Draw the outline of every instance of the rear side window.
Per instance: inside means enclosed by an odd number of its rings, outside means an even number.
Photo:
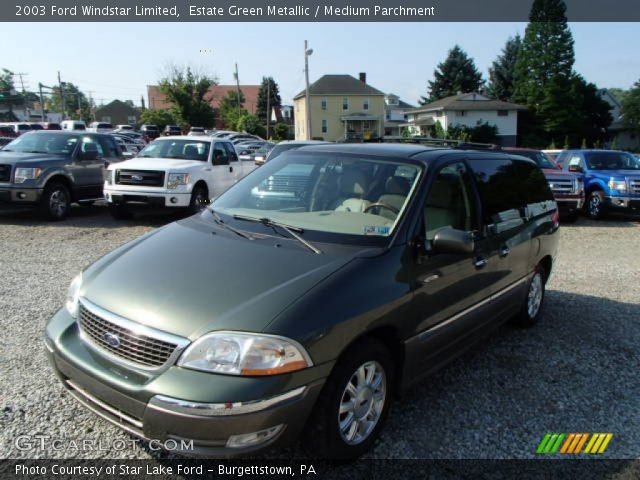
[[[531,204],[554,199],[542,171],[534,164],[524,161],[505,159],[489,159],[470,162],[475,177],[483,207],[483,213],[484,221],[488,224],[496,224],[518,219],[523,212],[519,211]]]

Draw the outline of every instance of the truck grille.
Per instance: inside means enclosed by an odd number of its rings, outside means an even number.
[[[558,193],[559,194],[568,194],[575,193],[575,183],[573,179],[548,179],[548,182],[554,194]]]
[[[165,364],[179,345],[137,333],[124,327],[104,319],[90,311],[84,305],[80,304],[79,317],[79,324],[81,329],[89,338],[95,344],[109,353],[127,361],[149,368],[157,368]]]
[[[11,180],[11,165],[0,165],[0,182],[10,182]]]
[[[629,189],[630,193],[635,194],[640,194],[640,179],[629,179]]]
[[[152,187],[164,187],[165,171],[149,171],[127,170],[121,169],[123,170],[117,170],[115,180],[116,184],[125,185],[147,186]]]

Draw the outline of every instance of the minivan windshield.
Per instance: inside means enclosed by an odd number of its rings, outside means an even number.
[[[157,158],[167,158],[189,160],[207,161],[209,156],[210,146],[210,142],[206,141],[199,141],[191,139],[157,139],[145,147],[137,156],[138,158],[142,157]]]
[[[5,147],[2,152],[42,153],[57,155],[63,155],[70,156],[73,152],[78,142],[79,137],[75,135],[69,135],[58,133],[48,133],[45,131],[40,131],[36,133],[27,133],[22,135],[14,140]]]
[[[640,170],[640,160],[629,153],[623,152],[586,152],[585,157],[589,165],[589,169],[596,170],[620,170],[625,169],[636,170]]]
[[[401,161],[365,158],[328,153],[293,151],[267,163],[242,180],[215,200],[211,207],[215,212],[242,219],[262,219],[264,224],[279,223],[300,229],[337,234],[386,237],[392,234],[411,199],[422,172],[421,165]]]

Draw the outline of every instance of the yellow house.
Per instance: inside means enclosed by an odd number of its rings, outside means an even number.
[[[311,129],[311,136],[307,131],[306,99],[305,90],[294,97],[295,136],[296,140],[319,139],[330,141],[349,141],[370,140],[380,138],[384,135],[385,106],[384,93],[372,87],[366,83],[366,73],[360,73],[359,80],[349,75],[325,75],[309,86]]]

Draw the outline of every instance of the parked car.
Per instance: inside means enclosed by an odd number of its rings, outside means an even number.
[[[238,133],[239,132],[232,131],[228,131],[216,130],[212,135],[213,137],[220,138],[225,138]]]
[[[109,134],[116,140],[116,142],[122,151],[124,157],[130,157],[135,156],[144,147],[144,143],[142,145],[135,140],[125,135],[115,134],[111,133],[113,134]]]
[[[130,434],[162,441],[171,438],[192,440],[196,454],[212,456],[251,454],[294,441],[308,425],[305,443],[316,457],[356,458],[370,449],[381,431],[395,395],[443,365],[496,326],[511,319],[521,326],[535,325],[542,316],[546,283],[554,265],[558,240],[558,211],[545,177],[531,160],[502,153],[429,148],[417,145],[315,145],[277,156],[230,188],[201,213],[153,231],[103,257],[72,280],[64,307],[48,321],[44,338],[51,364],[71,397]],[[299,173],[296,199],[264,198],[254,194],[293,170]]]
[[[116,125],[116,130],[127,131],[134,131],[134,126],[133,126],[129,124],[120,124]]]
[[[60,124],[55,122],[47,122],[43,124],[45,130],[61,130],[62,128]]]
[[[0,150],[4,148],[7,144],[14,140],[15,137],[1,137],[0,135]]]
[[[557,149],[547,149],[541,151],[546,154],[552,161],[555,161],[557,157],[563,150]]]
[[[147,143],[159,137],[160,133],[159,128],[155,125],[147,124],[143,124],[140,131],[144,139]]]
[[[190,127],[190,129],[188,133],[188,135],[194,135],[201,136],[205,135],[205,129],[202,127]]]
[[[137,207],[152,207],[176,209],[181,208],[197,212],[206,205],[211,197],[218,195],[232,185],[255,167],[247,162],[240,162],[231,143],[225,140],[202,137],[175,136],[158,138],[143,149],[135,158],[110,167],[104,190],[111,214],[117,219],[130,219]]]
[[[547,180],[557,202],[561,216],[568,221],[575,221],[584,204],[585,198],[585,193],[582,175],[564,171],[546,155],[543,151],[539,150],[522,148],[513,148],[505,147],[504,151],[529,158],[535,162],[542,170]]]
[[[258,166],[263,165],[269,153],[275,146],[274,144],[268,144],[254,152],[253,157],[254,164]]]
[[[233,134],[225,137],[235,145],[248,140],[257,141],[264,141],[263,139],[258,136],[249,134]]]
[[[43,130],[44,128],[44,126],[42,124],[34,122],[32,122],[28,125],[32,128],[30,129],[36,131]]]
[[[640,160],[631,154],[626,152],[613,150],[568,150],[563,152],[558,156],[557,163],[566,171],[574,172],[582,174],[584,179],[584,186],[587,198],[586,211],[589,217],[593,219],[600,219],[610,210],[627,211],[640,209]]]
[[[23,134],[32,130],[32,129],[29,123],[19,122],[12,123],[7,123],[2,125],[3,127],[8,128],[13,131],[13,135],[7,134],[7,136],[13,136],[18,137]],[[4,131],[3,134],[4,136]]]
[[[10,138],[15,138],[18,136],[16,131],[14,127],[10,125],[0,125],[0,135],[1,137]]]
[[[61,124],[62,130],[79,131],[86,131],[86,125],[84,121],[74,120],[65,120],[61,122]]]
[[[265,148],[265,146],[269,145],[272,147],[274,146],[268,142],[262,141],[257,142],[253,141],[249,142],[237,144],[234,145],[236,152],[239,156],[240,160],[247,161],[253,160],[253,155],[259,150]]]
[[[102,197],[102,191],[105,173],[105,164],[122,161],[122,153],[112,137],[106,134],[60,131],[40,131],[27,133],[15,139],[0,151],[0,207],[13,210],[19,208],[37,208],[51,220],[61,220],[67,216],[72,202],[86,204]]]
[[[325,144],[329,144],[330,142],[321,141],[317,140],[295,140],[291,141],[284,141],[280,142],[273,147],[268,154],[264,161],[266,162],[276,158],[281,154],[286,151],[293,150],[300,148],[304,146]]]
[[[180,127],[176,125],[166,125],[163,131],[163,135],[166,136],[173,136],[182,135],[182,131]]]
[[[115,129],[114,128],[112,124],[107,122],[92,122],[88,128],[86,129],[89,131],[101,133],[107,133],[111,132]]]

